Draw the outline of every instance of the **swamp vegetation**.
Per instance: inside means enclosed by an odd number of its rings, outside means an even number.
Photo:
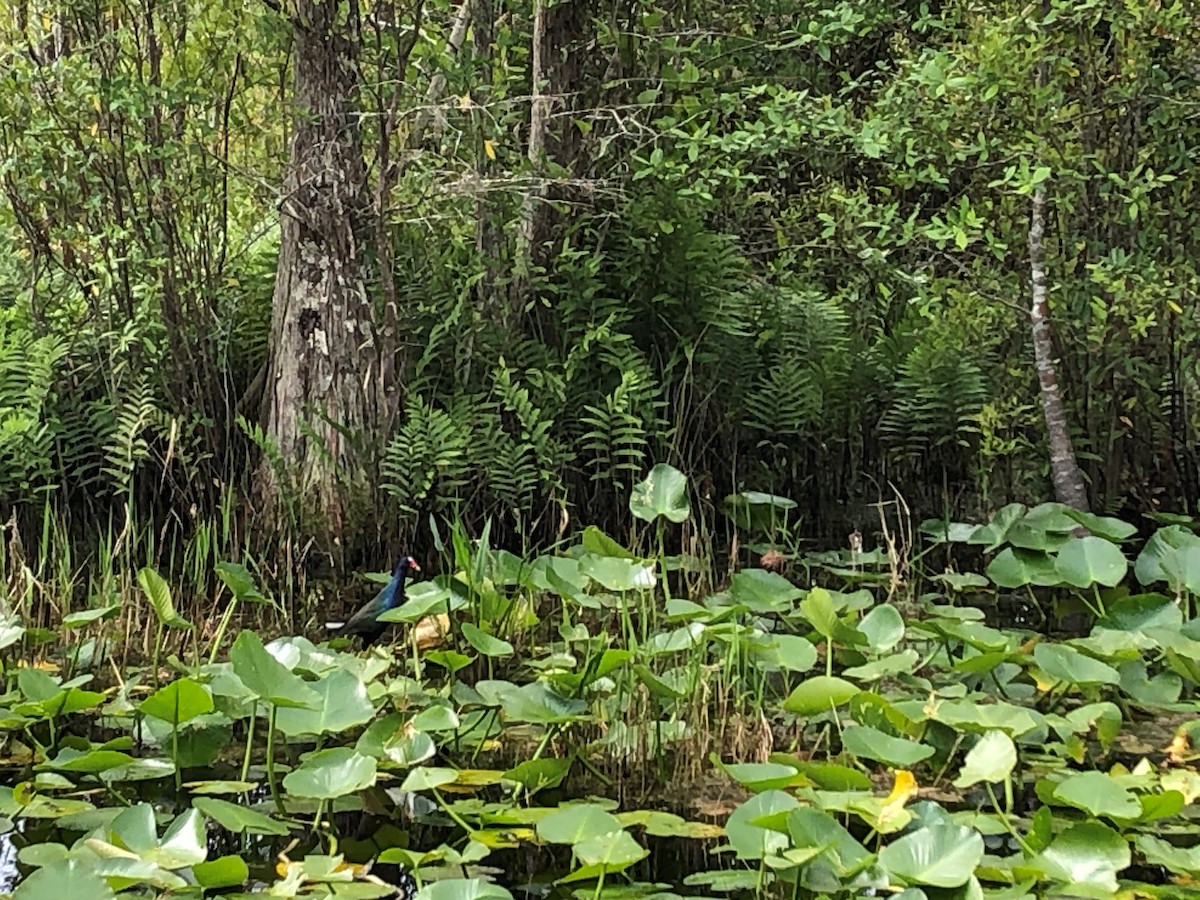
[[[900,900],[1190,897],[1200,873],[1197,683],[1200,679],[1200,271],[1200,4],[1186,0],[687,0],[10,0],[0,11],[0,889],[19,900],[239,897],[601,898],[891,896]],[[417,565],[376,646],[333,634],[410,552]]]
[[[1176,516],[1138,543],[1133,525],[1059,504],[1009,505],[981,527],[935,519],[882,550],[785,555],[773,549],[793,504],[768,494],[730,498],[754,555],[804,582],[753,564],[739,569],[721,591],[707,589],[696,558],[662,551],[691,515],[685,476],[660,464],[633,491],[629,507],[645,533],[632,551],[593,526],[556,552],[523,559],[453,527],[442,544],[445,573],[409,585],[404,602],[380,617],[397,625],[395,648],[349,653],[344,638],[331,642],[241,630],[225,653],[226,627],[254,604],[263,623],[280,617],[243,565],[220,563],[224,612],[213,636],[202,639],[174,607],[167,583],[149,567],[138,576],[157,627],[155,661],[104,671],[117,605],[75,612],[24,661],[8,663],[1,721],[11,785],[0,789],[0,814],[23,874],[14,900],[213,896],[491,898],[538,896],[597,898],[892,896],[901,898],[1186,897],[1200,872],[1195,694],[1200,676],[1200,522]],[[13,615],[2,631],[7,651],[37,644]],[[1079,635],[1056,634],[1049,623],[1074,609],[1087,621]]]

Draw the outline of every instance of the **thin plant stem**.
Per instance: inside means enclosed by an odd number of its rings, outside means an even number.
[[[266,751],[267,757],[266,761],[269,787],[277,809],[281,814],[285,811],[277,784],[275,766],[274,741],[276,722],[277,707],[273,702],[270,706]]]

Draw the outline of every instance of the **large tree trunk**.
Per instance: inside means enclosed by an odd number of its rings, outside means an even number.
[[[364,253],[372,223],[358,112],[360,36],[357,1],[297,0],[294,9],[295,120],[283,201],[281,246],[274,292],[270,355],[262,421],[283,465],[264,463],[259,484],[267,509],[276,508],[283,490],[295,491],[306,532],[338,539],[344,531],[348,493],[363,485],[352,436],[374,428],[379,413],[377,352],[372,311],[366,289],[368,274]]]
[[[1048,305],[1044,245],[1045,220],[1043,191],[1038,187],[1033,194],[1031,222],[1028,238],[1030,257],[1032,289],[1031,322],[1036,368],[1048,438],[1052,481],[1057,501],[1087,512],[1089,506],[1085,483],[1076,457],[1059,386],[1053,352]]]

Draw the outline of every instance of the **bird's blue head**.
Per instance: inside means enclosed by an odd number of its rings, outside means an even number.
[[[393,578],[404,577],[409,574],[415,572],[420,572],[421,568],[414,558],[410,556],[405,556],[398,561],[393,571]]]
[[[403,598],[403,591],[402,586],[408,574],[422,571],[419,565],[411,556],[405,556],[398,561],[393,571],[390,581],[380,593],[386,608],[394,608]]]

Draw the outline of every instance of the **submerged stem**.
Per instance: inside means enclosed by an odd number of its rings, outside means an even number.
[[[272,703],[270,709],[267,739],[266,759],[268,779],[270,790],[277,809],[281,813],[285,812],[275,775],[274,739],[276,722],[277,706]]]

